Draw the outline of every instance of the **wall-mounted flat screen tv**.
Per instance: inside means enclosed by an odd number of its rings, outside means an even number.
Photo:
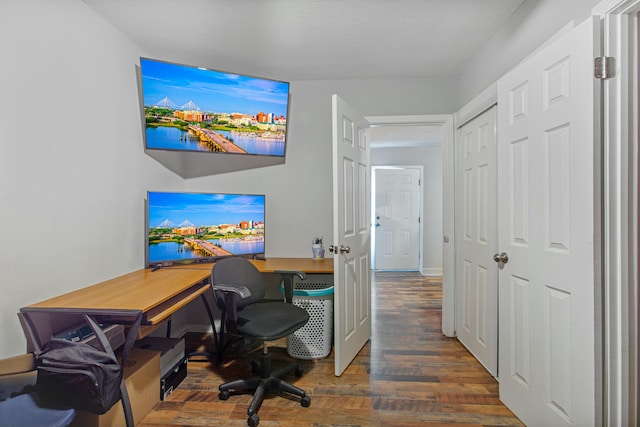
[[[265,195],[217,193],[166,192],[151,192],[147,192],[146,210],[146,267],[152,267],[199,262],[211,262],[223,257],[238,255],[242,256],[263,255],[265,248]]]
[[[140,58],[141,81],[145,124],[145,148],[150,149],[193,152],[209,152],[284,157],[287,135],[287,121],[289,105],[289,83],[150,59]]]

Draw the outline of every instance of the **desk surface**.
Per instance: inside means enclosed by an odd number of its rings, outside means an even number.
[[[251,263],[255,265],[258,270],[263,273],[273,273],[277,271],[300,271],[309,274],[333,274],[333,259],[316,260],[309,258],[268,258],[264,260],[250,260]],[[172,267],[178,269],[204,269],[210,272],[213,264],[209,263],[203,263],[201,264],[193,264],[189,265]]]
[[[24,307],[28,310],[57,309],[90,310],[125,310],[140,311],[145,314],[144,324],[157,324],[174,312],[209,290],[210,286],[207,282],[213,264],[193,264],[188,265],[163,268],[153,272],[149,269],[138,270],[115,278],[40,302]],[[311,274],[333,274],[333,259],[317,260],[302,258],[270,258],[266,260],[252,260],[260,272],[271,273],[281,270],[289,270],[300,271]]]
[[[268,258],[265,260],[255,260],[251,262],[263,273],[272,273],[280,270],[297,271],[301,271],[308,274],[333,274],[333,268],[334,264],[332,259],[315,260],[310,258]]]

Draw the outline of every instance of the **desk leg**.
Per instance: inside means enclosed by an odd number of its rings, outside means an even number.
[[[201,298],[206,309],[212,328],[212,334],[215,347],[215,352],[219,354],[220,352],[220,346],[217,334],[214,317],[212,312],[211,307],[207,299],[206,294],[202,294]],[[214,353],[207,351],[197,352],[189,353],[186,357],[197,356],[207,356],[209,359]],[[215,294],[213,294],[213,288],[212,293],[215,301]]]
[[[212,333],[216,350],[217,351],[218,351],[219,345],[217,337],[217,333],[214,319],[211,308],[208,302],[205,294],[201,295],[201,296],[203,303],[205,306],[212,328]],[[213,288],[212,291],[212,296],[213,294],[215,300],[215,296],[213,293]]]
[[[27,349],[32,348],[35,353],[41,351],[42,345],[40,341],[38,336],[35,331],[36,331],[35,325],[33,324],[33,320],[28,313],[20,312],[18,316],[21,323],[27,339]]]
[[[127,360],[132,350],[140,327],[142,316],[142,312],[139,312],[127,335],[123,348],[122,357],[122,366],[123,372]],[[127,389],[125,383],[124,374],[120,384],[121,400],[124,414],[127,427],[134,427],[134,423],[131,405]],[[86,314],[83,316],[94,332],[102,346],[104,351],[115,357],[114,352],[110,344],[108,339],[96,321],[90,316]]]

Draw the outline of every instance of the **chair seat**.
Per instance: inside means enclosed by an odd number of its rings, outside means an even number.
[[[282,302],[267,302],[265,303],[260,303],[245,307],[242,311],[238,313],[238,330],[242,335],[249,336],[265,341],[272,341],[289,335],[306,324],[309,319],[309,315],[307,311],[295,305]]]
[[[65,409],[57,409],[42,407],[37,393],[27,393],[0,402],[0,424],[4,427],[62,427],[67,426],[72,422],[75,417],[75,411],[73,408]]]

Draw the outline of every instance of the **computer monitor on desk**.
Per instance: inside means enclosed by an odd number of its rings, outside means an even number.
[[[150,268],[200,262],[212,262],[218,259],[231,256],[264,257],[266,229],[265,222],[265,195],[247,194],[212,193],[162,192],[149,191],[147,196],[146,207],[146,248],[145,267]]]

